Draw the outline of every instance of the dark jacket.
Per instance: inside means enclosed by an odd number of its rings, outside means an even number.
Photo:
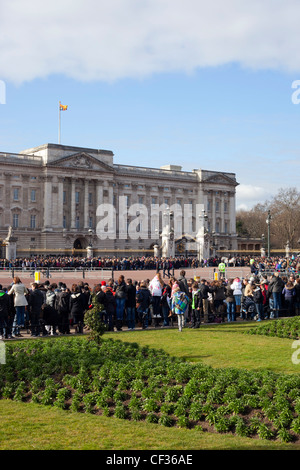
[[[125,298],[126,300],[127,291],[127,287],[124,281],[123,281],[119,284],[117,284],[115,291],[115,298],[118,299],[118,298],[120,299]]]
[[[141,311],[145,312],[148,309],[151,302],[151,294],[148,288],[144,287],[140,287],[136,295],[136,301],[138,305],[138,310]]]
[[[264,298],[263,295],[262,291],[260,287],[261,286],[256,286],[254,290],[253,291],[253,301],[258,304],[263,303]]]
[[[209,286],[203,283],[201,283],[199,287],[199,288],[201,292],[203,300],[204,299],[208,299],[208,293],[212,292],[211,291]]]
[[[188,295],[189,295],[189,290],[187,281],[185,277],[183,276],[182,276],[178,278],[178,284],[180,288],[180,290]]]
[[[70,295],[71,295],[69,291],[62,291],[56,294],[55,307],[59,315],[68,314],[70,310]]]
[[[230,303],[234,302],[235,298],[234,300],[233,288],[232,290],[230,286],[227,286],[225,292],[225,301],[229,303]]]
[[[69,301],[69,305],[70,313],[73,315],[82,315],[84,312],[85,308],[85,304],[83,296],[85,295],[80,292],[78,293],[71,293]]]
[[[130,307],[131,308],[135,307],[136,301],[136,288],[134,285],[130,284],[128,285],[127,286],[127,292],[126,307]]]
[[[114,315],[116,307],[116,302],[113,293],[110,289],[107,289],[106,292],[106,311],[108,315]]]
[[[44,294],[38,289],[34,289],[30,291],[28,301],[28,305],[29,311],[31,315],[40,315],[41,313],[41,309],[44,302]]]
[[[282,292],[284,285],[284,281],[278,276],[273,276],[269,284],[269,293],[273,292],[274,293],[282,293]]]
[[[0,316],[4,318],[5,318],[9,315],[10,305],[10,298],[8,294],[5,291],[1,290],[0,293]]]
[[[195,310],[202,307],[202,294],[200,289],[198,289],[194,294],[192,290],[191,297],[191,304],[193,309]]]

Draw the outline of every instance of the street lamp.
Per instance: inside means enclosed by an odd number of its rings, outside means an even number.
[[[270,223],[272,218],[270,212],[270,210],[268,210],[268,215],[266,221],[268,228],[268,259],[270,256]]]

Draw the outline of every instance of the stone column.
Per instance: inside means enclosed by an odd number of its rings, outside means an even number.
[[[75,188],[76,180],[72,178],[71,183],[71,227],[69,228],[74,229],[76,228],[76,212],[75,193]]]
[[[62,177],[58,177],[58,210],[57,215],[58,219],[57,221],[58,227],[63,228],[63,188],[64,178]]]
[[[51,215],[52,209],[52,177],[50,176],[46,176],[44,180],[44,230],[52,230],[52,213]]]
[[[214,231],[216,230],[216,211],[215,202],[216,204],[215,198],[215,194],[213,190],[212,192],[212,198],[211,202],[212,206],[212,225],[211,230]]]
[[[88,229],[89,227],[89,183],[87,179],[85,179],[84,182],[84,229]]]

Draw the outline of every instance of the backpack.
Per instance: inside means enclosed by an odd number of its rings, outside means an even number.
[[[176,296],[175,304],[178,309],[183,312],[185,312],[189,303],[189,300],[186,294],[182,292],[181,291],[180,296]]]

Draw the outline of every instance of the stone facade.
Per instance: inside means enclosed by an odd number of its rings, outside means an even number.
[[[17,256],[27,256],[31,254],[66,254],[84,252],[91,243],[95,255],[135,256],[148,253],[153,255],[153,247],[159,240],[159,236],[164,226],[163,216],[140,227],[141,235],[132,240],[123,227],[121,234],[119,203],[121,197],[125,198],[128,207],[137,204],[144,206],[151,212],[151,205],[156,204],[170,206],[175,204],[192,209],[192,217],[188,226],[184,226],[183,236],[176,240],[176,253],[180,255],[185,249],[181,240],[194,240],[198,214],[196,212],[197,205],[203,205],[207,215],[207,229],[211,237],[212,248],[232,250],[237,249],[237,242],[235,224],[235,192],[237,184],[235,174],[203,170],[183,171],[180,166],[166,165],[160,168],[149,168],[115,164],[113,152],[109,151],[52,144],[46,144],[14,154],[0,153],[0,240],[6,238],[9,227],[13,227],[14,236],[17,240]],[[97,208],[102,204],[112,204],[116,209],[116,238],[101,240],[97,234]],[[134,217],[127,215],[127,226]],[[174,220],[174,224],[181,224],[179,220]]]

